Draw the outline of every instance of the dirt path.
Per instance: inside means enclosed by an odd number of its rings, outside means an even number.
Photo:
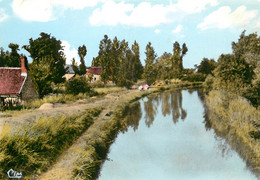
[[[118,98],[127,92],[127,89],[119,92],[111,93],[103,97],[95,97],[91,98],[85,102],[80,100],[76,102],[68,104],[55,104],[52,108],[48,108],[32,110],[26,110],[19,112],[15,112],[10,114],[0,113],[0,136],[1,134],[3,129],[2,129],[4,125],[9,125],[14,130],[18,128],[22,125],[28,125],[33,122],[37,121],[40,117],[45,116],[55,116],[65,114],[69,114],[78,113],[90,108],[105,106],[110,102],[116,101]],[[132,93],[133,92],[137,90],[133,90],[129,91],[128,89],[128,91]]]
[[[24,111],[21,113],[13,114],[12,117],[0,117],[0,135],[2,130],[3,125],[7,124],[14,128],[16,128],[22,125],[28,125],[33,122],[37,121],[41,116],[55,116],[63,114],[71,114],[83,111],[90,108],[103,107],[104,109],[100,115],[96,118],[95,122],[105,121],[106,119],[111,118],[107,114],[115,109],[117,105],[121,102],[130,95],[136,94],[139,90],[124,90],[119,92],[111,93],[103,97],[95,98],[90,98],[87,102],[83,102],[79,101],[71,104],[57,104],[50,108],[45,109],[41,110],[37,109],[37,110]],[[37,179],[46,180],[51,179],[55,180],[60,179],[64,180],[67,179],[71,179],[72,172],[75,166],[74,165],[79,157],[80,151],[84,148],[86,143],[84,140],[88,133],[88,130],[92,128],[92,125],[87,131],[82,134],[82,136],[77,139],[70,148],[63,153],[58,159],[57,161],[49,170],[38,177],[34,177],[33,179]]]

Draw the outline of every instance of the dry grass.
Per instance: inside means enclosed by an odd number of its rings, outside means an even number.
[[[28,176],[35,173],[39,173],[47,169],[57,158],[64,150],[70,146],[73,141],[93,123],[93,118],[97,116],[101,111],[101,109],[92,109],[80,114],[75,114],[71,116],[65,115],[54,117],[42,117],[36,122],[28,126],[20,128],[18,131],[12,132],[10,127],[6,126],[5,127],[1,135],[0,144],[1,144],[0,155],[0,179],[4,179],[7,178],[6,172],[11,168],[21,171]]]
[[[227,138],[231,146],[236,149],[239,154],[250,164],[257,174],[258,173],[260,176],[259,166],[260,168],[260,142],[258,138],[252,137],[251,132],[259,132],[260,118],[260,111],[255,108],[244,98],[227,93],[219,91],[211,91],[206,98],[206,104],[209,110],[208,114],[211,126],[216,130],[217,134],[223,137]]]

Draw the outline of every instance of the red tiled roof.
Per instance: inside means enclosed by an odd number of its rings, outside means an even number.
[[[21,76],[21,68],[0,68],[0,95],[17,95],[19,94],[25,80],[25,76]]]
[[[102,71],[102,68],[100,67],[89,67],[91,68],[87,69],[86,75],[88,75],[90,73],[93,75],[100,75]]]

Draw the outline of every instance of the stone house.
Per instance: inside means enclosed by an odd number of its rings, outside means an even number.
[[[39,98],[39,96],[31,79],[25,67],[25,59],[22,55],[20,58],[21,62],[21,67],[0,67],[0,107],[8,103],[15,104],[22,103],[26,101],[30,101]]]
[[[87,78],[90,73],[92,76],[92,81],[90,82],[95,82],[101,80],[101,77],[100,76],[102,71],[102,67],[90,67],[87,69],[86,76]]]
[[[75,75],[75,71],[74,73],[73,66],[71,65],[65,65],[66,73],[63,77],[67,80],[65,81],[67,81],[74,77]]]

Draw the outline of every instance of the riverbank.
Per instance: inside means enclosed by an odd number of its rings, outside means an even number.
[[[207,122],[210,127],[214,129],[217,135],[226,138],[231,147],[235,149],[257,175],[260,176],[260,140],[258,136],[255,135],[259,133],[260,121],[260,111],[254,107],[245,99],[241,97],[227,93],[223,91],[218,91],[214,90],[209,93],[205,100],[206,104],[207,112]]]
[[[92,178],[97,176],[101,163],[105,158],[106,153],[109,147],[116,135],[120,126],[119,118],[123,117],[130,103],[140,98],[149,94],[168,89],[175,88],[193,87],[193,83],[181,83],[162,87],[151,88],[149,91],[129,90],[124,89],[114,92],[110,92],[103,96],[93,97],[84,100],[80,100],[67,104],[55,104],[50,108],[39,110],[40,109],[18,112],[13,112],[7,116],[0,117],[0,121],[5,127],[13,127],[13,125],[20,127],[30,127],[35,126],[40,119],[52,119],[49,122],[50,127],[47,129],[57,135],[57,132],[65,133],[66,138],[71,140],[68,144],[60,147],[61,151],[57,151],[51,159],[52,160],[45,159],[40,166],[34,166],[35,170],[30,167],[25,167],[28,159],[31,160],[33,166],[38,158],[29,159],[31,153],[40,158],[48,156],[46,155],[37,154],[32,147],[31,151],[21,151],[29,154],[26,154],[27,159],[19,159],[19,165],[16,164],[18,159],[15,158],[11,161],[6,159],[11,151],[5,151],[2,147],[1,150],[0,163],[5,162],[8,166],[1,166],[1,173],[4,178],[6,175],[6,169],[12,168],[18,171],[23,171],[25,175],[24,179],[58,179],[62,177],[62,179],[68,179],[72,177],[85,177],[87,176]],[[81,115],[75,119],[79,119],[92,108],[100,110],[100,115],[90,117],[94,118],[93,123],[89,128],[82,126],[88,131],[81,130],[76,136],[70,137],[66,130],[60,129],[55,122],[61,117],[65,116],[69,119],[76,114]],[[8,133],[4,134],[8,134],[8,138],[0,143],[2,145],[12,139],[17,141],[24,138],[23,136],[16,136],[15,132],[13,137]],[[37,142],[31,137],[26,136],[23,147],[31,147],[32,141]],[[26,134],[26,132],[31,132],[31,128],[23,128],[20,134]],[[47,172],[43,174],[41,172],[45,171],[45,169],[51,166]],[[55,136],[51,134],[50,139],[54,140]],[[48,146],[48,142],[44,141],[44,146]],[[68,148],[72,142],[74,144],[69,148]],[[41,138],[36,141],[40,142]],[[42,120],[43,124],[46,120]],[[14,158],[17,155],[13,154]],[[24,164],[23,160],[27,161]],[[45,131],[46,127],[43,128]],[[55,147],[50,147],[51,149]]]

